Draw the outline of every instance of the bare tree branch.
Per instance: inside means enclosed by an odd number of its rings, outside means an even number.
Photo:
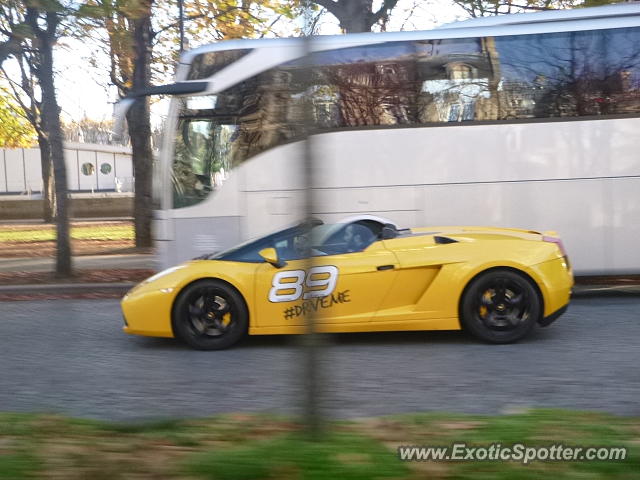
[[[346,14],[344,7],[338,3],[332,0],[312,0],[317,4],[321,6],[331,13],[337,18],[339,19]]]
[[[418,1],[420,0],[415,0],[409,12],[404,20],[401,25],[400,28],[401,31],[404,31],[407,23],[412,16],[413,16],[415,12],[418,7]]]
[[[0,72],[2,72],[4,79],[7,81],[14,99],[18,104],[20,108],[21,112],[16,112],[21,116],[31,123],[35,128],[35,119],[32,115],[33,111],[27,107],[18,91],[16,86],[17,82],[10,77],[4,68],[5,67],[0,67]]]
[[[388,14],[397,4],[399,0],[384,0],[383,4],[377,12],[373,13],[372,20],[372,24],[374,24],[384,17],[388,15]]]
[[[282,19],[283,15],[281,14],[277,16],[276,19],[271,22],[265,31],[264,30],[260,36],[260,38],[264,38],[265,35],[269,32],[278,21]]]
[[[14,36],[10,36],[9,40],[0,44],[0,65],[8,58],[14,55],[20,51],[21,40]]]
[[[159,29],[152,32],[152,38],[157,36],[165,31],[170,30],[179,26],[180,21],[176,21]],[[185,17],[184,21],[194,20],[206,17],[205,13],[200,14],[196,14]],[[220,14],[219,16],[229,12],[232,10],[238,9],[240,7],[232,7],[232,8]]]
[[[37,13],[32,9],[27,9],[27,12],[23,22],[18,23],[14,23],[14,20],[11,16],[8,20],[8,28],[12,29],[4,34],[9,38],[4,42],[0,44],[0,66],[8,57],[16,55],[20,51],[25,37],[24,33],[20,34],[16,33],[25,28],[23,27],[31,27],[34,22],[37,24]]]

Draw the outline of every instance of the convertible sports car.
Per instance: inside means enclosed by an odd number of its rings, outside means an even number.
[[[449,330],[464,329],[484,341],[495,343],[513,342],[525,336],[536,324],[547,326],[562,314],[568,306],[573,280],[569,262],[561,242],[555,233],[480,227],[445,227],[401,229],[389,221],[370,215],[360,215],[331,225],[315,220],[285,229],[219,253],[193,260],[158,273],[133,288],[122,301],[126,333],[178,338],[197,349],[221,349],[231,346],[247,334],[292,334],[305,332],[307,315],[314,314],[316,330],[324,332],[353,332],[407,330]]]

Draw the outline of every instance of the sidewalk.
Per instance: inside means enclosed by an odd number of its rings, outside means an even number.
[[[71,224],[78,223],[94,223],[98,224],[108,222],[133,222],[133,217],[127,216],[117,216],[115,217],[74,217],[69,219]],[[54,223],[48,224],[44,223],[42,219],[4,219],[0,219],[0,226],[30,225],[38,226],[55,225]]]
[[[58,282],[50,277],[55,268],[55,259],[51,257],[0,258],[0,277],[5,276],[4,281],[0,281],[0,301],[66,298],[117,298],[123,295],[143,278],[150,276],[155,269],[154,255],[149,254],[118,254],[114,255],[73,256],[73,269],[80,274],[80,278]],[[35,279],[24,282],[25,277]]]
[[[73,257],[73,266],[77,269],[155,269],[154,256],[149,254],[120,254],[118,255],[99,255],[77,256]],[[22,271],[27,272],[54,271],[55,259],[51,257],[22,257],[20,258],[0,258],[0,272]]]

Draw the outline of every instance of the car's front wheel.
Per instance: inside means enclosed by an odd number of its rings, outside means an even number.
[[[542,313],[542,303],[539,295],[532,283],[527,277],[514,271],[503,269],[497,269],[488,271],[475,278],[466,289],[463,295],[460,310],[462,327],[481,340],[493,343],[509,343],[517,341],[529,333]]]
[[[204,279],[188,285],[179,295],[174,305],[172,319],[173,332],[176,337],[195,349],[204,350],[216,350],[226,348],[234,344],[246,334],[248,325],[248,312],[245,302],[238,292],[223,282],[212,279]]]

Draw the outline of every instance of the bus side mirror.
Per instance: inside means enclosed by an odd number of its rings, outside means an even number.
[[[130,109],[139,99],[135,97],[125,97],[116,103],[114,111],[114,115],[115,119],[113,129],[115,138],[119,140],[123,138],[125,133],[126,125],[126,117],[127,113]]]
[[[286,262],[279,260],[277,252],[275,248],[269,247],[271,248],[266,248],[259,251],[259,255],[267,262],[276,268],[281,268],[285,266]]]

